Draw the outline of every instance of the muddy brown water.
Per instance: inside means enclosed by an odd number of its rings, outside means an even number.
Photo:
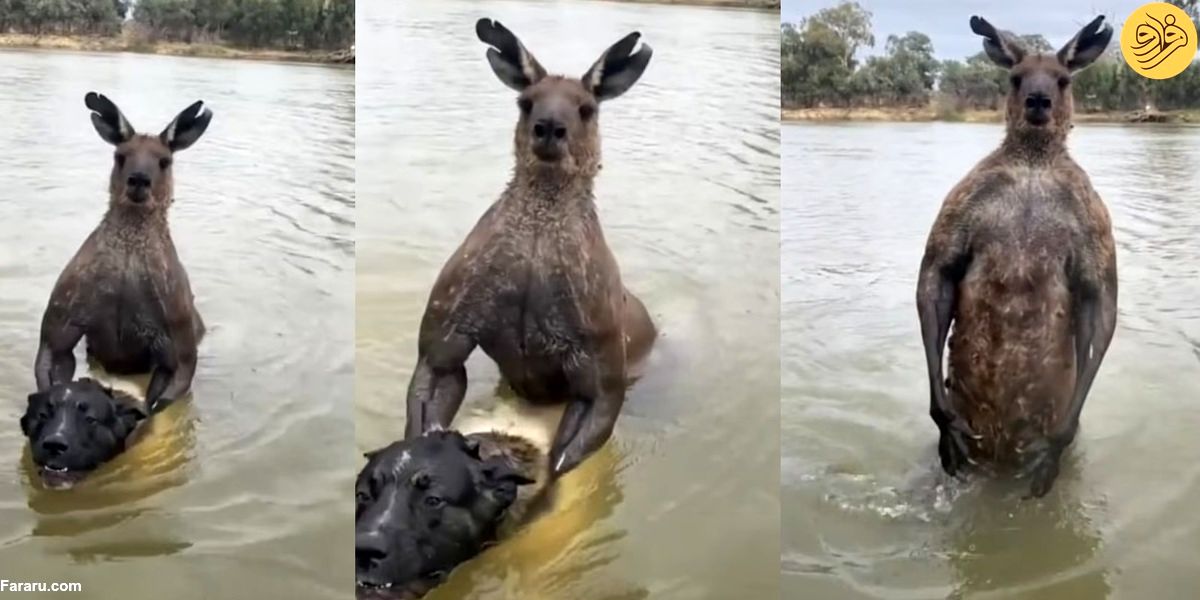
[[[122,54],[0,51],[0,113],[5,115],[0,145],[0,349],[0,578],[19,581],[82,583],[85,598],[343,598],[353,579],[350,489],[355,464],[345,449],[352,447],[351,392],[353,367],[354,71],[342,68]],[[176,201],[171,213],[172,232],[210,332],[202,344],[192,398],[155,417],[126,455],[70,492],[47,492],[31,481],[25,441],[17,423],[34,382],[32,369],[41,315],[55,279],[104,212],[112,150],[93,131],[82,97],[92,89],[114,98],[135,127],[157,133],[180,110],[200,98],[216,113],[203,139],[176,157]]]
[[[825,124],[783,126],[783,228],[782,420],[783,590],[785,597],[847,599],[1004,598],[1074,600],[1105,598],[1191,598],[1200,585],[1197,513],[1191,507],[1200,487],[1197,386],[1200,377],[1200,219],[1199,128],[1081,124],[1071,135],[1070,147],[1112,213],[1120,279],[1118,330],[1083,412],[1081,431],[1053,491],[1042,500],[1021,500],[1028,484],[947,482],[936,463],[936,429],[928,417],[928,390],[914,298],[917,270],[929,228],[948,189],[1001,140],[1001,126],[960,124]]]
[[[640,83],[600,110],[605,163],[596,185],[600,217],[628,287],[642,298],[662,332],[642,378],[632,388],[612,442],[562,481],[552,512],[451,575],[449,582],[427,598],[761,598],[777,596],[778,344],[778,15],[773,13],[596,2],[554,3],[408,1],[360,5],[357,51],[359,63],[356,421],[359,451],[374,449],[403,434],[405,390],[415,362],[418,323],[437,271],[504,186],[512,165],[511,142],[517,111],[514,95],[489,70],[473,25],[480,16],[495,17],[516,32],[548,69],[581,75],[605,48],[633,29],[640,30],[656,54]],[[521,413],[519,401],[496,394],[497,369],[480,351],[467,364],[470,384],[462,413],[473,419],[544,432],[554,418]]]

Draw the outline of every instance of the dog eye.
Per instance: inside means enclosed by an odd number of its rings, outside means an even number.
[[[425,506],[432,508],[440,508],[446,504],[445,500],[443,498],[436,496],[427,496],[424,500]]]
[[[172,163],[172,158],[160,158],[159,163],[160,169],[164,170],[170,167]]]

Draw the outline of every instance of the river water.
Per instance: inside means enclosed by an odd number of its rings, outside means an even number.
[[[485,47],[474,36],[474,22],[487,15],[509,26],[548,69],[581,75],[607,46],[636,28],[655,50],[648,71],[634,88],[602,109],[605,165],[597,181],[597,203],[607,239],[619,261],[625,283],[646,303],[661,332],[644,377],[633,386],[612,442],[561,482],[553,511],[460,570],[427,598],[764,598],[777,596],[778,526],[778,17],[776,13],[610,3],[411,1],[360,5],[358,36],[358,189],[356,419],[359,451],[374,449],[402,435],[405,391],[415,362],[418,323],[437,271],[504,186],[512,164],[511,139],[517,115],[514,93],[499,82],[485,63]],[[498,372],[481,351],[467,364],[470,384],[463,410],[469,416],[546,424],[495,393]]]
[[[85,598],[343,598],[353,579],[350,491],[353,474],[351,400],[353,379],[354,71],[341,68],[121,54],[0,51],[0,114],[5,114],[0,150],[0,315],[0,579],[82,583]],[[178,403],[151,420],[140,440],[110,467],[70,492],[49,492],[30,482],[26,445],[17,423],[32,387],[40,319],[56,277],[104,213],[113,150],[93,131],[82,96],[93,89],[114,98],[135,127],[156,134],[186,105],[203,98],[215,115],[202,140],[176,157],[176,202],[171,211],[172,234],[210,332],[201,345],[192,401]],[[78,376],[85,374],[81,343]]]
[[[1200,130],[1183,127],[1079,125],[1069,145],[1112,213],[1121,284],[1117,333],[1083,412],[1081,431],[1053,491],[1042,500],[1022,500],[1027,484],[947,482],[936,463],[936,429],[928,417],[928,392],[914,296],[916,275],[928,230],[948,189],[1002,139],[999,125],[939,124],[784,125],[783,130],[783,233],[782,424],[783,586],[786,597],[843,599],[872,598],[1191,598],[1200,585],[1199,515],[1191,507],[1200,487],[1200,438],[1194,430],[1200,416],[1195,389],[1200,377],[1200,211],[1195,209],[1200,193]]]

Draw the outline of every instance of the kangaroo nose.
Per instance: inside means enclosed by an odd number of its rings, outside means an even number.
[[[65,438],[61,436],[53,436],[42,441],[41,446],[46,453],[53,457],[61,456],[63,454],[70,448]]]
[[[355,554],[358,570],[369,570],[385,560],[388,555],[387,546],[382,535],[377,532],[356,533],[356,543]]]
[[[566,127],[562,124],[552,119],[540,119],[534,125],[533,132],[536,139],[541,142],[547,142],[553,140],[563,140],[566,136]]]
[[[127,180],[127,185],[131,187],[147,187],[150,185],[151,181],[148,175],[143,172],[138,171],[130,174]]]
[[[1040,92],[1030,93],[1026,98],[1025,103],[1026,109],[1036,109],[1049,110],[1052,105],[1052,99],[1047,95]]]

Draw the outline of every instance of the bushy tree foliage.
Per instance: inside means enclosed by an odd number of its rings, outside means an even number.
[[[836,7],[824,9],[794,24],[784,24],[781,29],[781,88],[785,107],[921,106],[936,98],[956,110],[998,109],[1008,88],[1007,72],[991,63],[981,51],[963,60],[936,61],[932,42],[927,35],[915,31],[887,38],[883,54],[859,60],[858,51],[874,45],[870,13],[854,2],[844,2]],[[1141,110],[1148,107],[1166,110],[1200,108],[1200,68],[1192,67],[1168,80],[1148,80],[1136,74],[1123,60],[1115,40],[1103,58],[1074,76],[1073,88],[1077,111]],[[1056,49],[1041,35],[1026,35],[1019,38],[1029,51],[1052,52]],[[1200,0],[1176,0],[1172,2],[1195,16],[1200,7]]]
[[[225,42],[240,46],[321,49],[346,48],[354,43],[354,0],[0,0],[0,32],[10,31],[39,34],[84,34],[109,35],[119,32],[127,16],[154,39],[191,42],[196,41]]]

